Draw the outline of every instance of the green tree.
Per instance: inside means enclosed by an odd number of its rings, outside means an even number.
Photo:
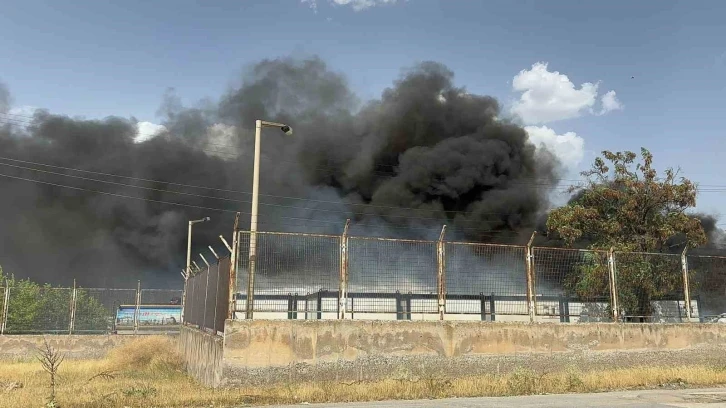
[[[618,254],[617,263],[619,304],[628,316],[652,316],[652,301],[682,292],[682,278],[679,258],[669,253],[673,237],[683,237],[685,246],[695,247],[706,243],[706,236],[699,219],[686,213],[696,205],[697,187],[689,180],[678,176],[675,170],[668,168],[661,178],[653,167],[653,156],[647,149],[641,149],[641,161],[636,163],[637,155],[632,152],[604,152],[595,161],[591,169],[581,174],[587,178],[586,185],[570,190],[579,194],[567,205],[554,210],[548,215],[547,226],[549,231],[557,233],[569,247],[582,242],[588,242],[591,249],[607,250],[611,248],[624,253]],[[603,290],[603,283],[607,282],[607,263],[587,261],[576,267],[566,281],[570,290],[583,297],[595,290]],[[645,253],[663,253],[662,257]]]

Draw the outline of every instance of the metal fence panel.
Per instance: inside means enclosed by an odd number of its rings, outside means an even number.
[[[684,289],[683,274],[680,255],[655,253],[618,253],[614,254],[617,279],[618,303],[621,310],[621,315],[628,321],[659,322],[680,322],[685,317],[684,302]]]
[[[348,290],[349,298],[349,311],[356,313],[401,313],[401,302],[407,302],[406,297],[413,296],[418,300],[407,304],[411,313],[434,313],[438,312],[437,287],[437,242],[419,241],[391,240],[376,238],[350,237],[348,242],[349,260],[349,271]]]
[[[23,334],[68,333],[70,328],[70,310],[72,289],[64,288],[38,287],[21,283],[9,289],[8,311],[5,334]]]
[[[206,289],[204,284],[206,281],[206,270],[189,277],[187,281],[187,287],[186,298],[184,302],[184,323],[201,327],[202,327],[201,315],[200,310],[204,306],[200,301],[203,293]]]
[[[536,303],[536,315],[558,317],[563,321],[568,321],[571,316],[579,316],[581,321],[611,321],[612,313],[610,307],[610,273],[608,261],[608,255],[607,251],[576,250],[535,247],[533,251]]]
[[[217,263],[211,265],[206,276],[204,302],[202,321],[202,327],[213,331],[215,327],[215,320],[217,287],[219,271],[219,264]]]
[[[687,256],[691,299],[694,310],[694,317],[698,317],[705,322],[722,322],[726,321],[726,257],[712,256],[691,256]]]
[[[495,320],[495,315],[526,315],[528,312],[526,300],[527,286],[525,258],[526,247],[480,244],[458,243],[446,243],[446,283],[447,297],[446,312],[452,314],[478,314],[489,320]]]
[[[222,258],[216,263],[211,265],[209,269],[204,270],[188,278],[184,304],[184,324],[192,325],[216,334],[224,331],[224,322],[227,317],[229,293],[229,272],[230,262],[229,258]]]
[[[224,332],[224,325],[228,315],[230,301],[229,297],[230,287],[229,273],[230,267],[230,257],[220,259],[218,266],[218,279],[215,291],[216,294],[215,299],[216,311],[215,309],[214,329],[215,333]]]
[[[337,291],[339,283],[340,269],[340,237],[323,235],[287,233],[265,233],[257,232],[256,237],[255,290],[254,307],[255,311],[284,313],[291,312],[288,307],[293,296],[297,295],[302,296]],[[238,283],[239,292],[245,296],[248,282],[250,249],[249,232],[242,232],[240,236]],[[319,312],[337,312],[337,302],[317,302],[316,308],[320,307]]]
[[[130,289],[86,288],[77,288],[76,295],[74,333],[96,333],[115,332],[117,323],[117,312],[121,306],[131,307],[136,305],[136,289]]]

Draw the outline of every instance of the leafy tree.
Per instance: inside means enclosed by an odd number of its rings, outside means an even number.
[[[637,154],[630,152],[604,152],[595,161],[591,169],[581,174],[587,178],[586,185],[570,190],[578,193],[568,205],[554,210],[548,215],[547,226],[549,231],[557,233],[569,247],[585,241],[591,249],[607,250],[611,248],[621,252],[617,258],[617,270],[619,303],[627,316],[652,316],[652,300],[668,298],[682,292],[682,277],[679,258],[672,255],[658,256],[646,253],[670,253],[672,237],[681,236],[688,247],[695,247],[706,243],[706,236],[699,219],[686,213],[696,205],[696,185],[686,178],[678,177],[677,172],[669,168],[661,178],[652,166],[653,156],[647,149],[641,149],[641,162],[636,163]],[[592,292],[605,290],[608,277],[607,263],[586,261],[574,268],[567,280],[568,289],[583,297],[591,297]]]

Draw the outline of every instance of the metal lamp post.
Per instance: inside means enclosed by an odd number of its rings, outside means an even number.
[[[246,312],[246,319],[252,319],[254,307],[254,285],[256,254],[256,237],[258,214],[259,182],[260,148],[262,128],[267,127],[278,128],[287,135],[292,135],[293,131],[291,127],[285,124],[266,121],[256,120],[254,165],[253,174],[253,183],[252,202],[250,232],[249,255],[249,267]]]

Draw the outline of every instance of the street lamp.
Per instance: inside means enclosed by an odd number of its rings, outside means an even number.
[[[252,202],[250,232],[249,259],[248,287],[247,294],[246,319],[252,319],[254,307],[254,282],[256,254],[256,237],[258,213],[259,183],[260,150],[261,136],[261,131],[263,127],[271,127],[280,129],[282,132],[289,136],[293,134],[293,130],[290,126],[279,123],[258,120],[256,121],[254,167],[253,172],[253,183]]]
[[[187,285],[188,278],[191,274],[191,255],[192,233],[192,229],[193,225],[199,223],[209,221],[211,220],[210,217],[206,217],[196,220],[192,220],[188,221],[188,237],[187,256],[185,274],[184,287],[184,291],[182,299],[182,311],[181,318],[182,324],[184,321],[184,317],[185,301]]]

